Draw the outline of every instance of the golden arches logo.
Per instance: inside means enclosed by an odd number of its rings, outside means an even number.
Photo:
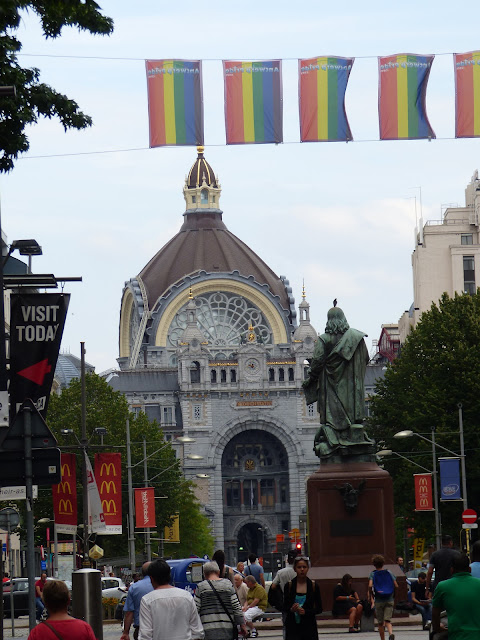
[[[62,494],[72,494],[72,488],[69,482],[62,481],[64,482],[60,482],[57,486],[57,493]]]
[[[104,475],[109,476],[111,471],[114,478],[117,474],[116,472],[115,465],[112,463],[107,463],[103,462],[101,466],[100,472],[100,476]]]
[[[421,477],[419,480],[419,486],[427,486],[428,481],[426,477]]]
[[[73,506],[71,500],[60,499],[59,504],[59,514],[66,515],[72,515],[73,513]]]
[[[429,506],[429,502],[428,498],[420,498],[420,507],[427,507]]]
[[[102,509],[104,514],[109,514],[116,515],[117,513],[115,501],[112,499],[108,500],[102,500]]]
[[[67,463],[65,463],[61,465],[61,474],[62,478],[66,476],[72,477],[70,476],[72,475],[70,465]]]
[[[111,489],[113,494],[117,494],[117,490],[115,484],[112,480],[108,481],[103,480],[101,484],[100,492],[101,494],[105,493],[109,494]]]

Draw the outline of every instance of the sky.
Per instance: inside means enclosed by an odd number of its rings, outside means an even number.
[[[306,0],[300,5],[285,0],[233,3],[211,0],[206,6],[186,0],[181,3],[107,1],[100,4],[104,13],[114,19],[115,29],[111,37],[93,36],[67,28],[57,40],[45,40],[35,15],[25,14],[18,35],[23,44],[20,65],[40,68],[41,80],[77,101],[95,122],[89,130],[65,132],[57,120],[43,120],[29,128],[30,150],[17,161],[13,172],[0,175],[1,225],[9,240],[35,238],[43,248],[43,256],[33,258],[33,272],[82,277],[82,283],[66,283],[71,299],[61,350],[79,355],[81,341],[86,342],[86,359],[100,372],[117,366],[119,314],[123,284],[138,274],[154,254],[180,229],[184,214],[183,181],[196,157],[195,147],[148,148],[148,122],[145,59],[203,59],[203,87],[205,122],[205,157],[218,175],[222,188],[220,204],[227,227],[259,254],[276,273],[288,277],[298,306],[304,281],[313,327],[323,333],[328,309],[336,297],[351,326],[368,333],[367,346],[380,336],[382,323],[395,323],[413,301],[411,263],[416,219],[439,220],[446,204],[464,205],[464,189],[480,164],[476,139],[454,139],[454,85],[452,53],[480,49],[478,30],[470,2],[356,2],[328,3]],[[284,145],[225,146],[222,59],[255,60],[283,59]],[[438,139],[430,141],[378,141],[378,56],[397,53],[435,54],[427,92],[427,114]],[[355,57],[346,95],[346,108],[354,141],[349,143],[299,143],[297,59],[324,55]]]

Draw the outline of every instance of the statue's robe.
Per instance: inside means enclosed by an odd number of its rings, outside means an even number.
[[[366,435],[362,426],[365,415],[365,403],[364,380],[366,366],[369,360],[368,352],[364,338],[366,334],[350,327],[344,334],[322,334],[316,343],[308,379],[304,383],[307,404],[317,401],[317,408],[320,415],[320,428],[315,439],[315,450],[320,457],[327,457],[331,454],[337,452],[343,455],[366,452],[365,445],[370,450],[372,443]]]

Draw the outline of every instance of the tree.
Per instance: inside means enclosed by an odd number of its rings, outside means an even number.
[[[126,556],[128,547],[126,520],[128,512],[127,473],[126,462],[126,419],[130,421],[133,488],[144,486],[143,451],[143,439],[146,439],[148,476],[156,479],[149,484],[155,488],[155,494],[169,497],[155,501],[156,521],[158,533],[152,531],[152,537],[163,537],[163,528],[171,524],[176,511],[180,516],[180,523],[188,523],[183,535],[188,541],[189,548],[202,555],[210,551],[209,529],[208,520],[200,511],[200,506],[194,497],[192,484],[185,479],[171,443],[165,441],[162,432],[155,423],[150,423],[143,412],[136,416],[129,412],[127,401],[122,393],[113,390],[104,379],[95,374],[86,374],[86,428],[88,439],[97,427],[106,427],[107,433],[103,439],[105,447],[102,451],[118,451],[122,453],[122,487],[123,535],[101,536],[99,544],[105,551],[105,557]],[[73,429],[77,437],[81,439],[81,385],[79,379],[74,379],[66,390],[59,396],[52,396],[49,405],[47,421],[50,428],[57,438],[62,451],[73,451],[77,453],[77,478],[79,521],[82,510],[81,459],[79,450],[69,449],[77,443],[61,435],[61,429]],[[35,520],[53,516],[51,487],[41,487],[39,491],[39,499],[35,507]],[[135,540],[137,554],[144,550],[144,535],[136,535]],[[98,439],[94,436],[89,454],[93,464],[93,456]]]
[[[80,110],[76,102],[57,92],[49,86],[40,82],[40,71],[36,68],[24,68],[19,65],[17,55],[22,47],[21,42],[14,35],[18,29],[22,18],[22,12],[32,10],[40,19],[45,38],[55,38],[61,35],[62,28],[69,25],[94,34],[109,35],[113,30],[113,20],[101,14],[99,5],[92,0],[34,0],[27,2],[16,0],[2,0],[2,6],[0,10],[0,86],[16,86],[16,97],[0,97],[0,172],[7,172],[11,170],[18,155],[29,149],[29,143],[25,131],[27,125],[37,122],[40,116],[51,118],[57,117],[65,129],[84,129],[92,124],[91,118]]]
[[[480,410],[480,289],[475,295],[457,294],[452,299],[445,293],[437,305],[433,304],[428,312],[423,313],[420,321],[408,337],[398,358],[388,367],[384,379],[378,382],[371,405],[373,414],[369,431],[380,446],[398,451],[429,470],[433,467],[431,445],[417,437],[400,440],[393,439],[393,435],[400,430],[411,430],[431,439],[431,428],[435,427],[435,437],[439,444],[453,451],[460,451],[459,440],[458,404],[462,402],[469,506],[480,507],[480,468],[476,460],[478,453],[478,425]],[[400,516],[411,517],[414,503],[413,473],[421,473],[420,468],[393,457],[384,464],[394,478],[395,512]],[[442,503],[441,508],[443,531],[457,537],[461,522],[462,503]],[[433,537],[433,516],[416,513],[415,526]],[[437,448],[437,454],[442,455],[442,450]]]

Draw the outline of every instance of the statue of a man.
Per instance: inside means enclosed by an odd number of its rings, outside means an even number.
[[[317,401],[317,409],[320,415],[320,426],[315,437],[314,450],[316,454],[322,461],[335,462],[345,461],[346,457],[361,461],[370,461],[374,459],[375,450],[374,443],[366,434],[363,425],[365,414],[365,395],[364,380],[366,368],[369,358],[363,332],[350,328],[343,312],[339,307],[334,306],[328,312],[325,334],[318,336],[308,377],[303,384],[307,405]]]

